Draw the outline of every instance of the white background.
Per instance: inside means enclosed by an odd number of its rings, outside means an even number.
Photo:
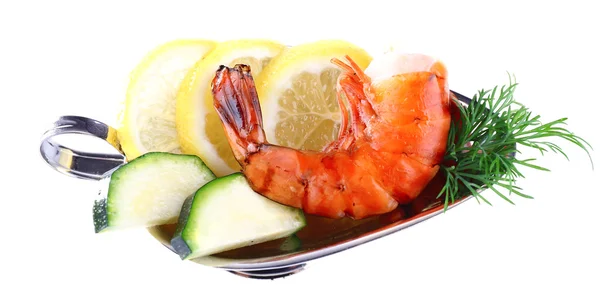
[[[409,50],[425,52],[440,57],[448,66],[452,89],[471,95],[477,90],[507,83],[507,72],[514,73],[520,83],[516,97],[546,121],[569,116],[569,128],[600,149],[598,118],[600,67],[598,40],[600,24],[595,6],[578,1],[552,2],[499,1],[487,4],[456,1],[389,1],[332,2],[326,1],[273,1],[217,1],[169,2],[157,3],[120,1],[114,4],[106,2],[22,1],[0,4],[1,156],[3,175],[0,203],[0,302],[56,300],[60,302],[216,302],[227,301],[262,302],[305,302],[316,299],[332,302],[370,301],[439,302],[543,302],[554,299],[560,302],[600,302],[600,264],[599,175],[582,151],[561,142],[572,160],[550,154],[543,157],[524,148],[524,156],[537,156],[540,164],[553,170],[549,173],[529,171],[520,184],[535,200],[515,199],[516,207],[488,194],[494,206],[480,205],[474,200],[438,217],[391,236],[311,263],[303,273],[274,281],[249,280],[218,270],[179,260],[143,230],[94,235],[90,211],[97,184],[63,176],[50,169],[38,154],[39,137],[59,115],[82,115],[114,123],[117,103],[123,99],[128,73],[149,50],[161,43],[178,38],[210,38],[220,40],[261,37],[294,44],[328,38],[347,39],[377,55],[392,45]],[[597,151],[593,155],[597,167],[600,163]]]

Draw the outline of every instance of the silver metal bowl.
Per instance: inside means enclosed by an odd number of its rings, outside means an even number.
[[[389,213],[360,220],[346,219],[330,219],[322,217],[307,215],[307,226],[296,234],[286,238],[246,247],[191,260],[202,265],[220,268],[244,277],[263,279],[272,279],[286,276],[302,271],[309,261],[324,257],[386,236],[431,218],[444,212],[444,204],[436,197],[442,180],[440,175],[430,183],[427,189],[412,203],[401,206]],[[89,180],[106,180],[115,169],[127,162],[116,136],[116,130],[108,125],[96,120],[79,116],[61,116],[43,136],[40,145],[40,152],[44,160],[53,168],[59,172],[72,177]],[[90,152],[79,150],[55,141],[58,136],[72,134],[89,136],[102,139],[114,148],[114,153]],[[173,251],[170,241],[175,229],[175,225],[164,225],[148,228],[148,232],[165,246]],[[453,92],[461,102],[468,106],[471,100],[463,95]],[[447,208],[448,210],[461,204],[473,196],[467,196],[455,202]]]

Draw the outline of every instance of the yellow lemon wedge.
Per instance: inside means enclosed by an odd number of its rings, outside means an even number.
[[[268,65],[272,58],[279,54],[286,46],[271,40],[252,39],[250,40],[237,40],[222,42],[208,55],[190,70],[182,84],[177,96],[176,109],[176,122],[177,132],[182,152],[199,156],[217,176],[223,176],[240,170],[240,166],[235,159],[232,152],[218,115],[214,108],[211,87],[211,83],[220,65],[224,65],[232,67],[236,64],[246,64],[250,66],[253,77],[260,75],[261,71]]]
[[[129,161],[151,151],[181,153],[176,130],[175,117],[175,101],[180,85],[190,68],[215,48],[218,43],[207,40],[174,40],[161,45],[149,52],[131,73],[124,103],[118,119],[118,138],[124,153]]]
[[[348,55],[364,70],[373,59],[366,51],[357,46],[345,41],[335,40],[323,40],[291,47],[275,57],[256,79],[258,96],[261,103],[265,132],[268,141],[273,144],[285,146],[297,149],[320,151],[329,143],[336,139],[339,131],[341,114],[336,95],[337,80],[342,70],[331,62],[332,57],[346,61],[344,57]]]

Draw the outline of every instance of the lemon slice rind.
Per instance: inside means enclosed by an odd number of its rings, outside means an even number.
[[[180,149],[175,127],[175,98],[182,80],[193,65],[213,50],[217,43],[213,41],[200,39],[195,40],[187,39],[181,39],[165,43],[150,51],[141,61],[130,74],[125,100],[117,120],[118,137],[123,151],[129,161],[151,151],[158,151],[179,153]],[[161,144],[148,144],[150,142]]]

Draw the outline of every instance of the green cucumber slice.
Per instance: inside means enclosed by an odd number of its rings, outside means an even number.
[[[298,250],[302,245],[302,243],[299,237],[295,235],[292,235],[286,239],[285,240],[280,246],[280,250],[288,252],[292,252]]]
[[[94,202],[93,214],[95,233],[106,231],[126,228],[143,227],[177,223],[183,202],[199,188],[216,177],[198,156],[175,154],[163,152],[149,152],[118,168],[108,177],[103,181],[107,183],[108,194],[104,197],[102,191],[99,198]]]
[[[302,210],[284,205],[271,200],[253,191],[246,179],[241,173],[234,173],[211,181],[198,190],[195,195],[188,198],[183,206],[176,231],[171,241],[173,248],[180,256],[184,260],[196,258],[290,236],[300,230],[307,224]]]

